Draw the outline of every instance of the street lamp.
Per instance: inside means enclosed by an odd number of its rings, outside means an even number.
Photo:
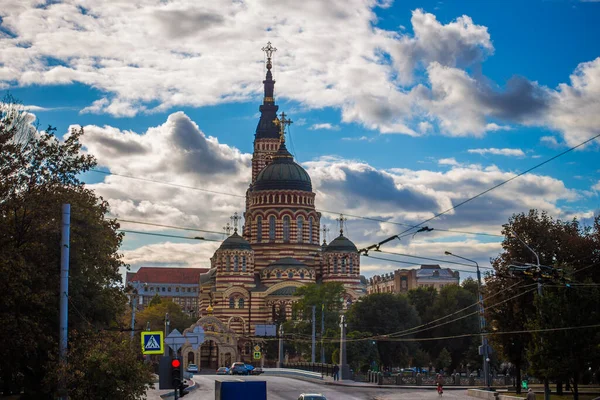
[[[478,263],[474,260],[469,259],[452,253],[445,250],[444,254],[474,263],[476,267],[477,275],[477,290],[479,306],[479,320],[480,332],[482,335],[482,345],[479,352],[483,359],[483,363],[484,381],[487,388],[489,389],[491,385],[489,374],[489,359],[490,349],[487,341],[487,337],[484,335],[485,331],[484,305],[481,290],[481,285],[482,285],[480,269]]]

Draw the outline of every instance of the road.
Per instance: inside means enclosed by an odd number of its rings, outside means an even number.
[[[267,380],[268,400],[297,400],[300,393],[322,393],[330,400],[399,400],[422,399],[441,400],[434,389],[411,390],[407,389],[389,389],[354,387],[347,387],[321,384],[289,378],[273,376],[262,376],[258,377],[243,377],[248,380]],[[214,400],[215,380],[235,380],[239,377],[208,375],[195,375],[194,379],[200,386],[186,396],[184,400]],[[473,399],[468,398],[465,391],[446,391],[442,399],[462,400]]]

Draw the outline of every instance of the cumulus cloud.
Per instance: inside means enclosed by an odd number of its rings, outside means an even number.
[[[600,181],[597,181],[599,182],[592,186],[592,188],[593,190],[600,191]]]
[[[330,123],[317,123],[319,124],[314,124],[308,129],[313,130],[340,130],[340,127],[336,125],[334,125]]]
[[[486,154],[499,155],[507,156],[524,157],[525,153],[520,149],[500,148],[502,149],[496,148],[479,148],[477,149],[467,149],[468,153],[484,155]]]
[[[457,166],[462,165],[454,158],[444,158],[439,160],[438,159],[438,164],[441,165]]]
[[[560,145],[557,140],[554,136],[544,136],[540,138],[540,142],[543,144],[547,145],[547,146],[555,148],[560,146]]]

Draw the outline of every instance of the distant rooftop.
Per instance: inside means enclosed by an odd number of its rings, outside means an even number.
[[[138,281],[142,283],[175,284],[199,284],[199,280],[200,274],[207,272],[209,268],[189,268],[151,267],[142,267],[135,273],[127,273],[127,281]]]

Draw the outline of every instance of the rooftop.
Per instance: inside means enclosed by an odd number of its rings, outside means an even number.
[[[138,281],[142,283],[175,284],[198,284],[199,280],[200,274],[207,272],[207,268],[155,267],[142,267],[135,273],[131,274],[127,273],[127,281]]]

